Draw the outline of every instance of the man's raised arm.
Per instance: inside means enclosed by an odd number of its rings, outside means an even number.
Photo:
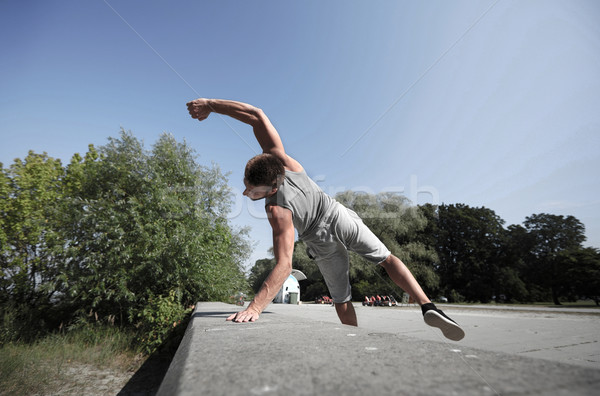
[[[270,153],[285,161],[286,156],[280,136],[268,118],[261,109],[245,103],[229,100],[200,98],[187,103],[188,111],[192,117],[201,121],[207,118],[210,113],[213,112],[229,116],[252,126],[254,131],[255,136],[264,153]]]

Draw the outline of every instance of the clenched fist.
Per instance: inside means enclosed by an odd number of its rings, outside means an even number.
[[[195,100],[194,100],[187,103],[188,110],[192,118],[196,119],[199,121],[206,119],[212,111],[212,108],[209,103],[209,100],[204,98],[200,98]]]

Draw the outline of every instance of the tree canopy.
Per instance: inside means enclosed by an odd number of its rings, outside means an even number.
[[[137,327],[149,303],[161,298],[183,307],[204,300],[225,300],[231,295],[248,288],[241,265],[250,252],[246,231],[233,229],[226,218],[233,199],[225,177],[217,166],[207,167],[197,164],[194,150],[165,133],[149,150],[129,132],[122,131],[119,137],[110,139],[107,145],[96,148],[92,145],[84,156],[75,153],[67,167],[44,154],[31,153],[23,160],[17,160],[7,169],[2,168],[0,174],[0,221],[2,225],[0,236],[1,267],[0,300],[3,309],[13,306],[23,317],[19,320],[31,327],[51,327],[90,315],[97,320]]]
[[[35,336],[37,332],[90,319],[128,326],[165,328],[161,318],[179,318],[187,306],[203,300],[225,300],[240,291],[257,290],[275,264],[272,257],[257,261],[247,280],[241,266],[251,251],[246,230],[234,229],[226,219],[233,201],[226,179],[217,165],[201,166],[193,149],[165,133],[149,149],[129,132],[123,131],[102,147],[90,146],[83,156],[75,153],[67,166],[43,153],[29,152],[25,159],[16,159],[7,169],[0,162],[0,318],[0,342]],[[523,302],[591,298],[600,303],[600,254],[596,248],[583,248],[585,226],[575,217],[541,213],[528,216],[522,224],[504,227],[504,222],[492,209],[461,204],[411,206],[402,195],[386,193],[374,195],[347,191],[336,195],[337,200],[356,212],[391,251],[405,262],[430,297],[446,296],[452,301],[502,301]],[[354,300],[362,300],[365,295],[388,294],[399,298],[403,292],[392,283],[382,268],[350,253],[350,274]],[[301,282],[303,299],[313,299],[328,293],[316,264],[307,256],[303,242],[296,242],[292,266],[307,274],[308,280]]]
[[[523,224],[504,227],[505,222],[492,209],[472,207],[464,204],[409,206],[405,197],[395,194],[385,193],[374,195],[347,191],[337,195],[335,199],[359,214],[363,220],[394,254],[404,261],[430,297],[446,296],[452,302],[470,301],[475,302],[505,301],[514,302],[553,301],[560,305],[560,299],[592,298],[598,303],[600,292],[598,273],[600,258],[596,249],[581,247],[584,239],[584,225],[572,216],[537,214],[527,217]],[[390,294],[399,297],[403,292],[387,278],[383,269],[351,253],[350,258],[350,275],[354,300],[362,300],[365,295]],[[308,279],[301,282],[302,298],[310,300],[328,293],[316,264],[306,256],[303,242],[296,242],[293,266],[306,274]],[[275,264],[272,258],[257,261],[250,278],[253,289],[257,290]]]

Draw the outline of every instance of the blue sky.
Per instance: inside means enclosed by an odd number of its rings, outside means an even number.
[[[241,199],[243,166],[259,149],[250,128],[236,121],[213,115],[201,124],[189,118],[184,103],[199,96],[241,100],[262,108],[280,132],[287,150],[328,193],[350,189],[371,192],[398,191],[417,202],[458,203],[491,208],[509,224],[519,224],[535,212],[575,216],[586,225],[587,246],[600,247],[600,188],[597,172],[600,165],[600,3],[596,1],[339,1],[167,1],[68,0],[64,1],[4,1],[0,3],[0,161],[6,166],[31,149],[67,161],[75,152],[86,153],[88,144],[103,145],[123,127],[150,146],[165,131],[195,147],[201,164],[217,163],[229,176],[235,199],[230,221],[237,226],[251,226],[255,249],[250,262],[267,256],[272,236],[261,205]]]

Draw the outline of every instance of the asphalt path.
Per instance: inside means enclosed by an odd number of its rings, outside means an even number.
[[[591,368],[600,369],[600,310],[592,309],[524,307],[514,306],[459,306],[436,304],[448,315],[460,324],[466,332],[466,337],[458,342],[448,341],[442,336],[440,331],[424,324],[419,306],[389,307],[371,307],[354,304],[358,319],[359,326],[376,332],[393,333],[430,341],[445,342],[458,351],[462,346],[479,349],[553,361]],[[317,304],[290,305],[286,304],[272,304],[264,311],[296,316],[307,319],[339,323],[335,310],[332,306]]]

